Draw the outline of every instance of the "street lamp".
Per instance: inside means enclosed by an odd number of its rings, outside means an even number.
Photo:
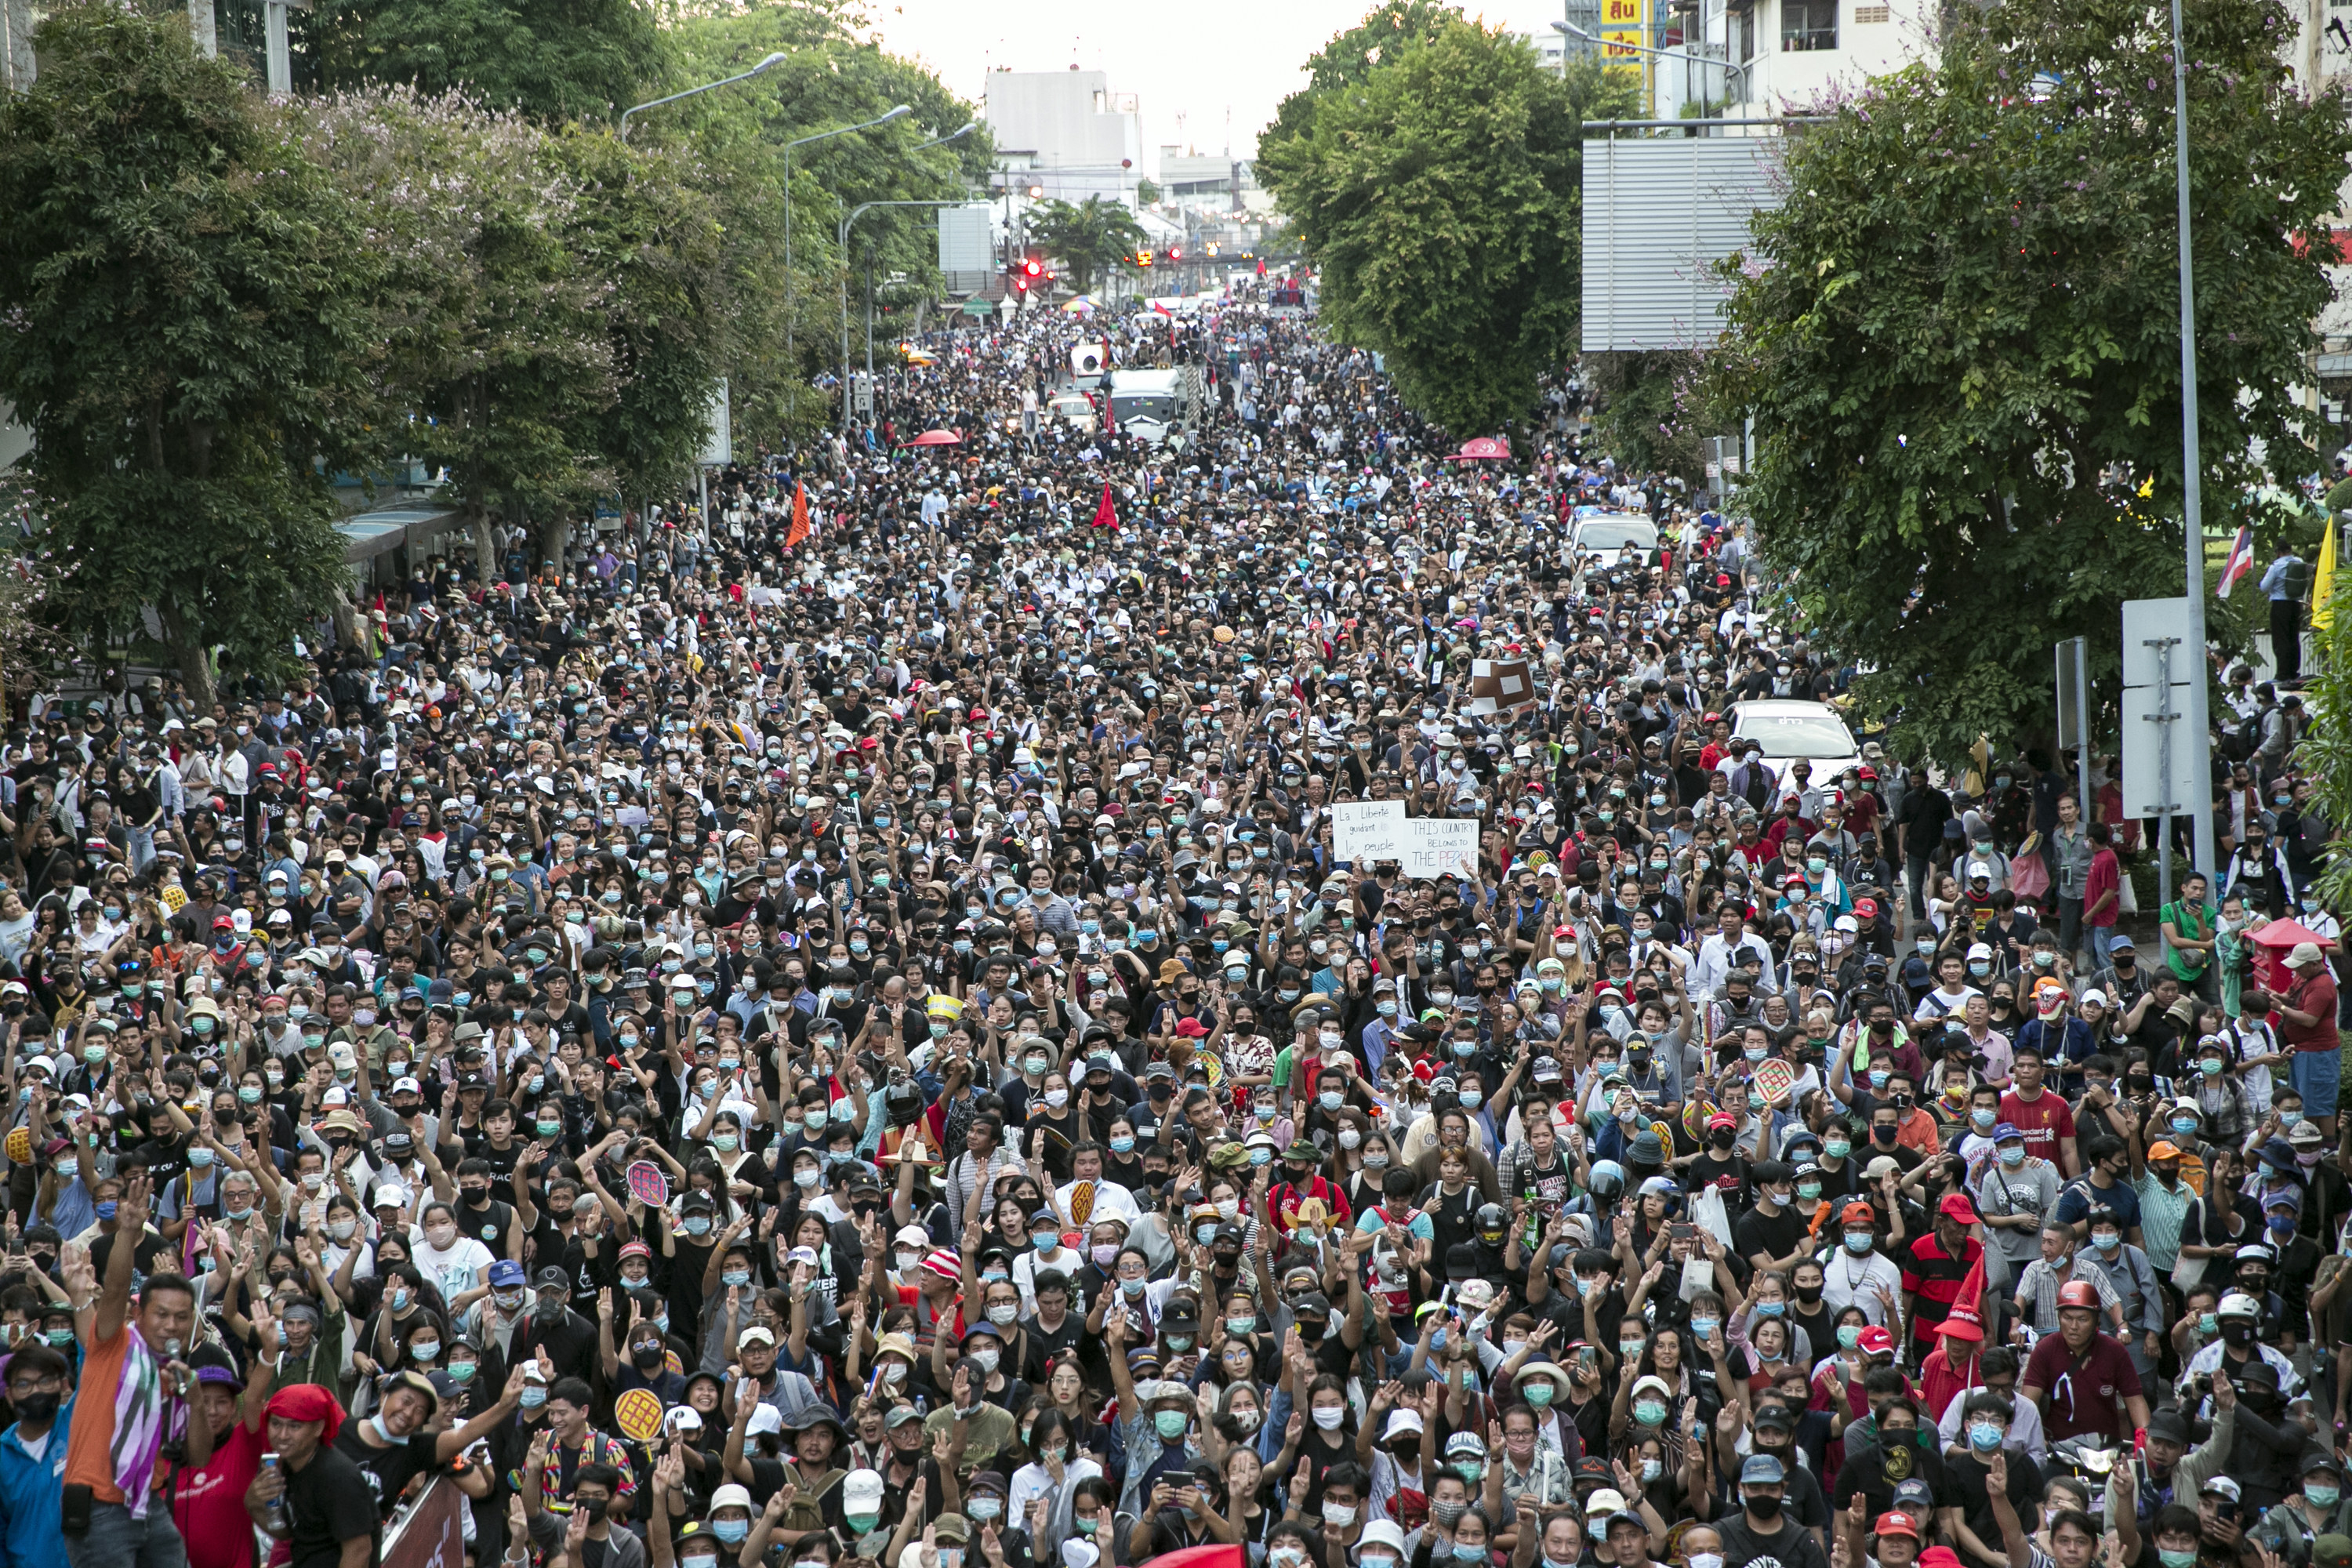
[[[786,142],[782,149],[784,161],[783,182],[784,254],[787,321],[787,363],[792,362],[795,335],[793,311],[791,153],[795,147],[879,126],[912,113],[911,106],[901,103],[873,120]]]
[[[1727,77],[1737,72],[1742,79],[1741,100],[1747,100],[1747,76],[1751,67],[1703,56],[1655,48],[1621,39],[1604,39],[1565,22],[1555,20],[1549,24],[1554,30],[1607,48],[1622,48],[1670,59],[1675,59],[1705,66],[1720,66]]]
[[[959,129],[947,134],[919,144],[909,151],[921,151],[958,140],[978,128],[978,121],[968,121]]]
[[[629,118],[638,112],[758,77],[788,59],[787,54],[773,51],[748,71],[630,107],[623,111],[619,130],[620,140],[625,141],[628,131]]]

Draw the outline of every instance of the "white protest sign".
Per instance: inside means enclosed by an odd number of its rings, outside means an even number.
[[[1401,859],[1405,852],[1406,818],[1403,800],[1364,802],[1338,802],[1330,806],[1336,858],[1360,867],[1378,861]]]
[[[1408,877],[1429,879],[1463,875],[1465,862],[1475,868],[1479,848],[1479,822],[1474,818],[1415,818],[1404,823],[1404,850],[1400,869]]]

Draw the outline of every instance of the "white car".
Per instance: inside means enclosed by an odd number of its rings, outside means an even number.
[[[1842,717],[1822,701],[1791,699],[1759,699],[1738,703],[1733,710],[1733,738],[1741,741],[1752,739],[1760,743],[1764,762],[1785,782],[1790,764],[1801,759],[1811,763],[1811,782],[1816,788],[1829,784],[1847,769],[1861,766],[1860,747]]]
[[[1654,568],[1659,559],[1660,537],[1656,524],[1643,513],[1598,512],[1580,515],[1572,521],[1569,560],[1570,565],[1599,558],[1604,566],[1615,566],[1624,546],[1632,545],[1643,565]]]

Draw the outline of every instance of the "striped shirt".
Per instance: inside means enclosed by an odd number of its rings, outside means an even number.
[[[162,1364],[128,1319],[110,1340],[88,1346],[80,1375],[76,1417],[70,1435],[63,1482],[87,1485],[98,1500],[126,1505],[132,1518],[144,1518],[155,1479],[159,1452],[168,1432],[176,1432],[186,1419],[184,1401],[163,1394],[160,1377]]]

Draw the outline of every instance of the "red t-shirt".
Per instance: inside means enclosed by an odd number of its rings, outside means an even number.
[[[2331,973],[2324,966],[2307,979],[2299,979],[2287,992],[2285,1001],[2300,1012],[2315,1015],[2318,1022],[2307,1029],[2280,1020],[2280,1036],[2297,1051],[2336,1051],[2341,1047],[2336,1020],[2338,990]]]
[[[2126,1349],[2108,1334],[2097,1332],[2079,1361],[2060,1334],[2051,1333],[2038,1342],[2019,1383],[2045,1391],[2042,1415],[2046,1437],[2052,1441],[2084,1433],[2099,1433],[2120,1440],[2129,1436],[2133,1427],[2127,1415],[2118,1408],[2116,1401],[2142,1394],[2142,1385]]]
[[[173,1506],[173,1520],[186,1545],[187,1560],[192,1568],[253,1568],[255,1535],[244,1505],[246,1492],[258,1473],[260,1454],[268,1447],[266,1433],[254,1431],[240,1421],[217,1440],[212,1458],[203,1468],[180,1469]]]
[[[2028,1153],[2061,1166],[2058,1150],[2059,1140],[2074,1138],[2076,1131],[2074,1117],[2064,1099],[2044,1087],[2034,1100],[2029,1101],[2013,1090],[2003,1095],[1999,1105],[1999,1120],[2012,1124],[2023,1134]]]

